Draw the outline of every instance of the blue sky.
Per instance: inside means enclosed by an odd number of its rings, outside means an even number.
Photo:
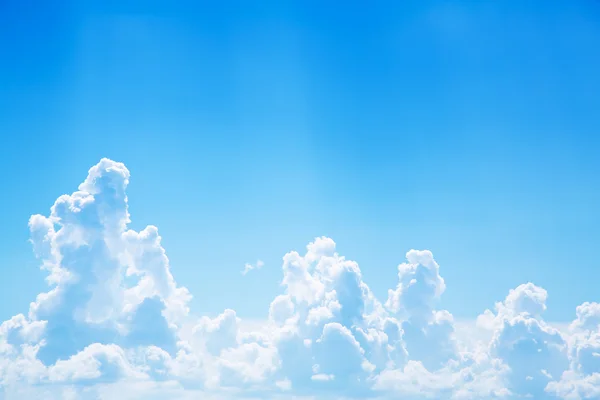
[[[378,299],[385,299],[398,280],[397,267],[411,248],[432,250],[447,286],[441,303],[458,320],[473,320],[522,283],[532,282],[548,291],[546,320],[565,324],[575,319],[575,307],[586,301],[598,301],[600,270],[594,250],[599,242],[600,94],[600,2],[582,0],[531,2],[378,1],[367,7],[359,2],[232,2],[225,5],[165,1],[65,2],[29,7],[14,0],[0,4],[0,179],[4,187],[0,202],[4,212],[0,243],[0,321],[24,311],[47,286],[31,249],[28,219],[33,214],[48,215],[50,207],[61,194],[71,194],[103,156],[126,165],[131,174],[128,196],[132,228],[138,231],[150,224],[158,226],[174,277],[192,293],[191,309],[213,317],[229,308],[248,320],[267,319],[270,302],[282,291],[282,256],[322,236],[333,238],[338,252],[359,263],[363,278]],[[245,263],[265,262],[263,267],[242,276]]]
[[[549,289],[553,320],[570,320],[575,305],[595,297],[600,270],[592,250],[599,241],[598,182],[600,55],[595,50],[600,40],[597,2],[547,2],[543,8],[517,1],[492,4],[429,2],[407,6],[382,1],[367,10],[352,1],[344,7],[282,2],[263,7],[244,4],[229,12],[227,8],[135,2],[97,6],[44,6],[32,11],[13,2],[3,5],[0,128],[4,138],[2,165],[4,224],[1,243],[2,266],[13,278],[2,285],[0,315],[7,317],[27,304],[43,285],[27,244],[27,219],[31,213],[45,213],[58,195],[71,192],[89,167],[105,156],[126,163],[133,175],[130,191],[134,227],[151,223],[159,226],[177,275],[191,287],[198,307],[212,313],[229,306],[250,317],[259,317],[277,288],[281,255],[320,235],[332,236],[348,256],[360,262],[374,291],[384,294],[403,253],[414,247],[434,250],[452,287],[443,299],[450,310],[463,318],[475,317],[481,305],[490,306],[513,285],[530,280]],[[267,263],[260,277],[244,279],[235,272],[258,258]],[[231,283],[231,294],[211,282]],[[262,290],[247,292],[248,280]]]

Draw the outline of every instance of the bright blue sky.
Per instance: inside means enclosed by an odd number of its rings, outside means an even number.
[[[157,224],[177,280],[194,294],[194,310],[215,314],[230,306],[242,317],[265,318],[269,303],[279,291],[281,258],[288,250],[300,250],[317,235],[333,237],[341,254],[360,262],[365,280],[381,299],[396,282],[396,266],[410,248],[432,250],[449,285],[442,302],[457,318],[473,318],[520,283],[531,281],[549,290],[549,320],[571,320],[579,303],[599,300],[600,265],[595,250],[600,242],[599,223],[600,113],[600,2],[589,1],[514,2],[376,2],[368,8],[358,2],[265,2],[252,7],[248,1],[231,7],[175,5],[170,2],[120,1],[100,8],[87,1],[75,6],[38,4],[36,10],[11,0],[0,5],[0,115],[3,228],[0,234],[0,321],[24,310],[45,286],[29,244],[27,222],[30,214],[45,213],[60,194],[73,192],[102,156],[124,162],[133,174],[128,196],[134,229]],[[262,270],[241,276],[244,262],[265,261]]]

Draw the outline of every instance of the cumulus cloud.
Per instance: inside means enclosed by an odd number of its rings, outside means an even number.
[[[33,215],[29,222],[33,251],[46,275],[47,290],[31,301],[30,308],[0,324],[0,398],[91,399],[263,399],[312,398],[451,399],[536,398],[591,399],[600,398],[600,304],[585,303],[576,308],[576,319],[563,332],[544,321],[548,292],[530,282],[508,291],[505,298],[466,327],[441,307],[446,286],[440,267],[429,250],[410,250],[397,268],[398,280],[384,301],[378,300],[364,280],[359,264],[340,255],[332,238],[317,237],[302,251],[291,251],[282,257],[281,291],[264,310],[265,319],[259,324],[243,321],[234,310],[225,310],[215,317],[195,315],[189,306],[191,293],[175,280],[157,228],[151,225],[139,231],[130,230],[127,191],[130,174],[124,164],[102,158],[72,194],[59,196],[47,215]],[[243,274],[263,266],[261,260],[245,266]],[[470,336],[463,332],[477,330],[484,333]]]

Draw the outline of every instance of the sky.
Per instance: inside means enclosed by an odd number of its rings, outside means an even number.
[[[395,398],[490,398],[529,395],[574,398],[600,398],[600,364],[596,361],[599,269],[594,251],[599,242],[600,152],[600,3],[592,0],[475,2],[469,1],[370,2],[262,1],[193,2],[175,1],[65,1],[52,4],[5,0],[0,3],[0,169],[3,228],[0,232],[0,322],[0,386],[0,398],[39,396],[40,385],[59,398],[109,398],[124,380],[166,398],[223,396],[219,389],[234,387],[246,396],[391,396]],[[316,345],[294,371],[289,362],[300,356],[289,333]],[[540,357],[521,368],[529,344],[544,342]],[[161,318],[164,323],[148,334],[142,326]],[[78,362],[87,362],[89,376],[77,377]],[[163,363],[160,368],[139,362],[139,356]],[[337,360],[340,351],[352,359]]]

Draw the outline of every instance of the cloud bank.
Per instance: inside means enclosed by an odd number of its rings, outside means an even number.
[[[215,399],[364,398],[395,399],[585,399],[600,399],[600,303],[585,303],[576,308],[576,318],[564,333],[544,322],[547,294],[545,290],[529,282],[512,289],[492,310],[484,310],[477,320],[477,328],[486,332],[485,339],[460,340],[452,313],[439,308],[446,285],[431,251],[411,249],[397,268],[398,282],[385,299],[377,299],[363,280],[359,265],[337,253],[335,241],[326,237],[315,238],[302,252],[290,251],[282,259],[282,291],[270,304],[262,327],[249,329],[231,309],[214,318],[195,315],[189,306],[191,294],[174,279],[157,228],[151,225],[138,232],[128,229],[129,219],[126,190],[131,175],[124,165],[104,158],[92,168],[76,192],[58,197],[48,216],[34,215],[29,220],[33,250],[47,274],[48,291],[39,294],[27,311],[0,324],[0,399]]]

